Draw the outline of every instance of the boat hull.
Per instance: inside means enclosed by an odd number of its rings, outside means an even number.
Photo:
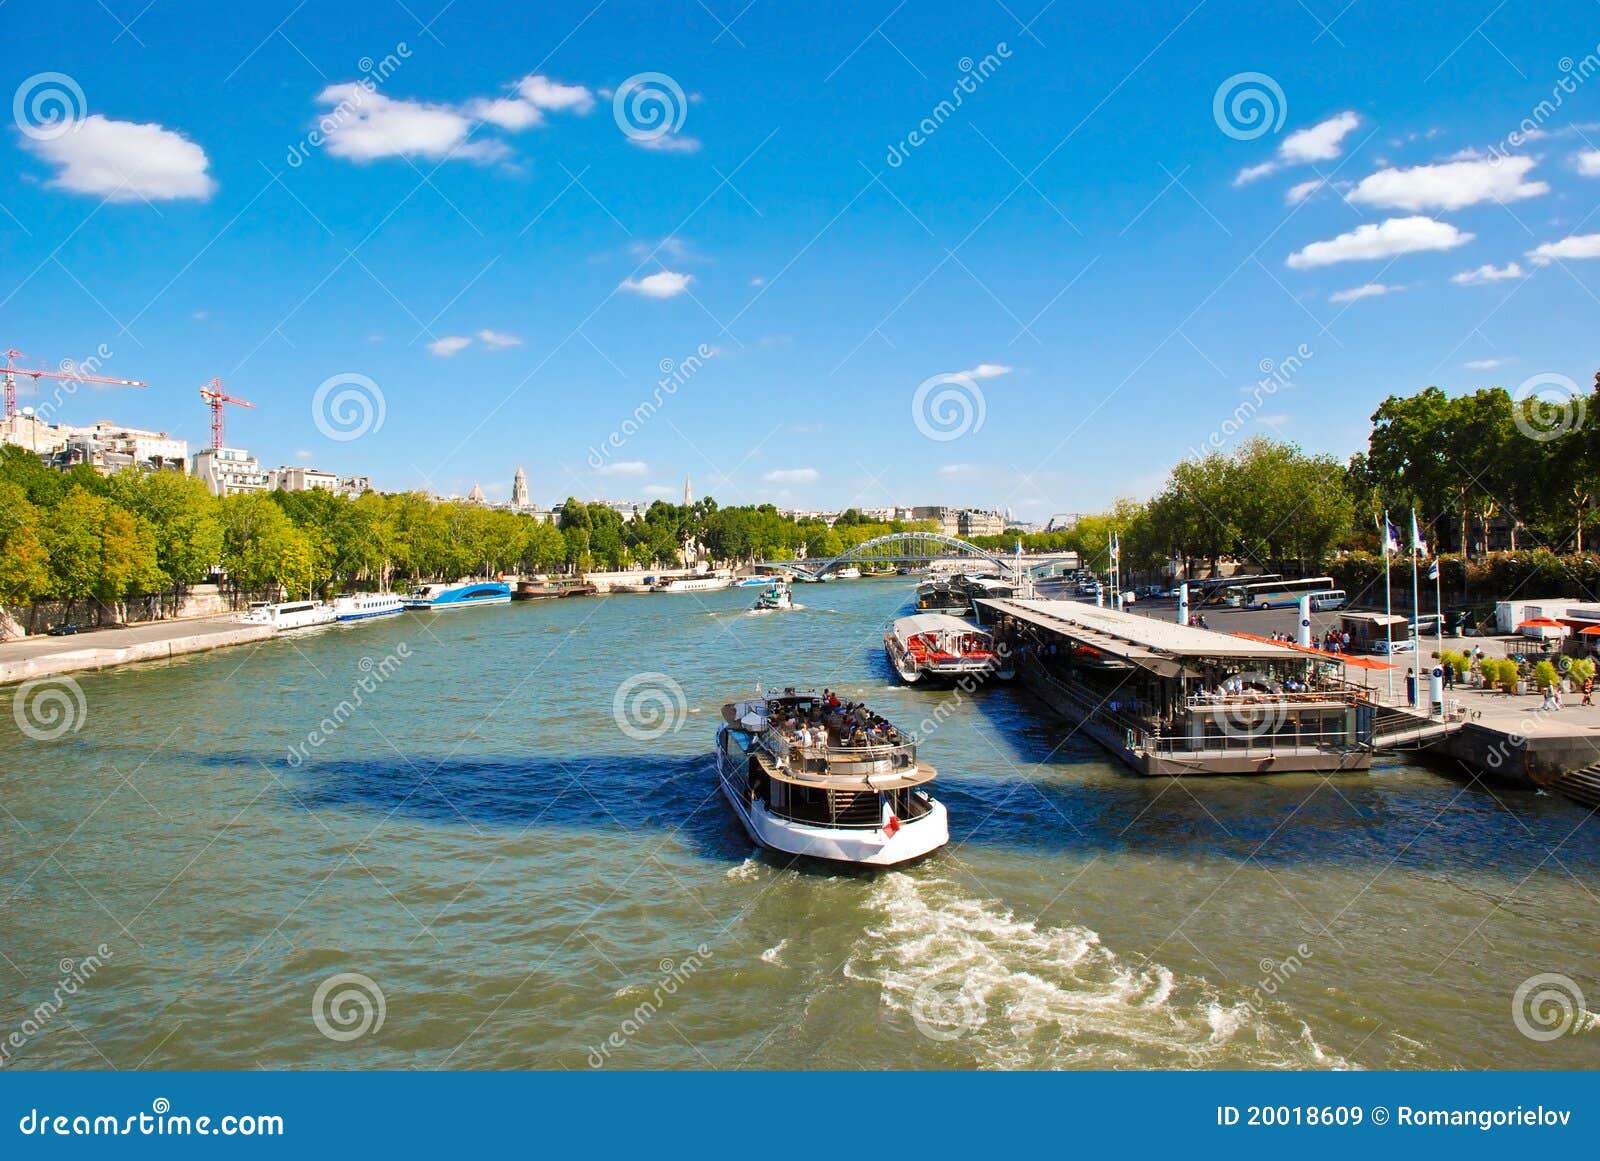
[[[721,772],[718,779],[722,794],[750,838],[765,849],[784,854],[849,864],[879,867],[896,866],[925,856],[945,845],[949,839],[947,810],[941,802],[932,798],[930,812],[916,821],[903,823],[892,836],[881,830],[844,830],[811,826],[771,816],[759,801],[748,805]]]
[[[336,619],[341,622],[357,621],[398,614],[406,611],[403,603],[393,607],[366,611],[338,614]]]

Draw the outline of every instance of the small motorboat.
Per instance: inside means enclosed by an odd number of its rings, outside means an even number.
[[[796,608],[791,588],[783,580],[778,580],[759,596],[751,611],[756,612],[784,611]]]

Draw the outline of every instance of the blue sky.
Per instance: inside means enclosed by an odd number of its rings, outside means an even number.
[[[723,501],[809,506],[945,503],[1006,505],[1028,520],[1150,493],[1178,457],[1261,432],[1343,456],[1364,445],[1370,411],[1387,392],[1518,384],[1535,375],[1593,376],[1600,245],[1600,70],[1600,6],[1470,4],[1408,14],[1361,0],[1281,5],[1154,3],[1126,12],[1015,0],[947,4],[597,3],[512,6],[430,0],[218,6],[107,0],[64,16],[59,5],[13,1],[0,10],[15,95],[0,216],[0,339],[43,367],[108,351],[101,373],[149,381],[147,392],[81,393],[57,413],[67,423],[110,417],[205,442],[208,417],[195,389],[216,375],[257,409],[229,411],[229,440],[266,460],[372,475],[378,486],[506,496],[514,468],[525,467],[535,499],[678,495],[685,474]],[[382,401],[382,423],[327,412],[349,390]],[[704,349],[712,354],[670,395],[657,391],[661,370]],[[1270,392],[1257,383],[1295,355]],[[655,412],[620,433],[646,399]]]

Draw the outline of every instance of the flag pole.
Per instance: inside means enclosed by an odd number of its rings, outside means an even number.
[[[1438,615],[1437,640],[1439,651],[1443,653],[1443,626],[1444,622],[1442,600],[1442,571],[1441,562],[1436,552],[1433,567],[1436,590],[1436,607]]]
[[[1413,608],[1411,622],[1411,636],[1416,645],[1419,656],[1416,668],[1421,669],[1420,656],[1421,644],[1419,630],[1419,612],[1420,602],[1418,592],[1419,531],[1414,507],[1411,512],[1411,526],[1412,540],[1410,548],[1413,576]]]
[[[1391,526],[1387,509],[1383,512],[1382,550],[1385,566],[1385,610],[1386,620],[1384,631],[1386,638],[1392,640],[1388,618],[1392,617],[1392,595],[1390,566],[1391,546]],[[1387,681],[1388,699],[1392,703],[1394,699],[1394,666],[1392,661],[1393,653],[1392,647],[1389,652],[1391,659],[1387,669]]]

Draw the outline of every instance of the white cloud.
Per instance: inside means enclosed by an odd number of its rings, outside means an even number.
[[[647,297],[662,299],[675,297],[685,292],[692,280],[692,276],[672,271],[663,270],[639,279],[627,279],[619,285],[619,289]]]
[[[1008,365],[988,363],[980,363],[975,367],[960,373],[976,379],[991,379],[1000,377],[1012,372],[1013,368]]]
[[[157,124],[111,120],[97,113],[82,118],[64,135],[46,140],[24,139],[23,146],[39,157],[59,168],[50,185],[78,193],[99,195],[114,203],[139,200],[208,199],[217,186],[207,172],[209,163],[205,150],[179,133]]]
[[[1528,252],[1528,256],[1537,265],[1546,265],[1558,259],[1584,259],[1600,257],[1600,234],[1573,235],[1552,243],[1545,243]]]
[[[1377,225],[1368,223],[1330,240],[1313,243],[1290,255],[1286,262],[1290,268],[1299,269],[1322,266],[1346,261],[1379,259],[1412,252],[1454,249],[1472,240],[1474,235],[1460,231],[1453,225],[1423,216],[1388,219]]]
[[[679,491],[665,485],[653,484],[644,486],[641,490],[646,497],[663,498],[681,495]]]
[[[1307,128],[1289,134],[1280,145],[1276,159],[1247,167],[1236,176],[1233,185],[1242,186],[1290,166],[1335,159],[1342,154],[1344,138],[1361,124],[1358,114],[1347,110]]]
[[[523,100],[544,111],[569,111],[585,115],[594,107],[594,97],[590,90],[580,85],[564,85],[539,74],[529,74],[518,83],[518,92]]]
[[[1306,129],[1289,134],[1280,145],[1279,157],[1286,164],[1292,164],[1331,160],[1341,156],[1344,138],[1361,124],[1359,116],[1352,111],[1345,111]]]
[[[762,477],[765,482],[777,484],[808,484],[816,482],[819,477],[819,472],[813,468],[798,468],[796,469],[781,469],[768,472]]]
[[[1279,164],[1274,160],[1243,168],[1235,178],[1233,183],[1235,187],[1242,186],[1270,175],[1279,169]]]
[[[509,155],[509,146],[497,137],[471,138],[481,123],[513,133],[544,124],[546,111],[588,112],[595,100],[584,86],[566,86],[534,73],[518,81],[514,96],[473,98],[459,105],[395,99],[367,89],[362,83],[329,84],[315,99],[328,107],[322,112],[318,126],[332,155],[360,163],[393,156],[494,161]]]
[[[1286,192],[1286,202],[1292,205],[1299,204],[1327,184],[1326,179],[1316,178],[1295,185]]]
[[[1506,364],[1510,360],[1494,358],[1487,358],[1485,359],[1473,360],[1464,364],[1465,368],[1479,370],[1487,370],[1496,368]]]
[[[701,143],[697,138],[671,133],[667,133],[654,137],[630,136],[627,139],[631,144],[650,151],[678,153],[695,153],[701,148]]]
[[[1409,210],[1455,210],[1486,201],[1504,203],[1542,195],[1550,190],[1545,182],[1523,180],[1536,162],[1524,156],[1492,159],[1462,160],[1405,169],[1388,168],[1372,174],[1362,180],[1349,195],[1351,202]]]
[[[489,329],[482,329],[477,332],[476,338],[487,346],[494,349],[502,349],[521,345],[523,341],[519,336],[503,332],[499,332]]]
[[[604,465],[595,470],[596,474],[604,476],[643,476],[649,473],[648,464],[642,461],[616,461]]]
[[[1579,173],[1585,176],[1600,176],[1600,150],[1585,150],[1575,155],[1574,159]]]
[[[1523,277],[1523,270],[1517,262],[1509,262],[1503,267],[1497,267],[1492,264],[1485,264],[1475,269],[1462,272],[1452,276],[1451,281],[1459,285],[1470,285]]]
[[[451,357],[467,347],[471,344],[471,339],[463,336],[446,336],[438,339],[428,344],[429,350],[438,357]]]
[[[975,478],[983,472],[977,465],[962,463],[941,466],[938,470],[938,475],[947,480]]]
[[[1401,288],[1380,283],[1368,283],[1363,285],[1334,293],[1330,295],[1330,302],[1337,303],[1347,303],[1366,298],[1383,296],[1397,291]]]

